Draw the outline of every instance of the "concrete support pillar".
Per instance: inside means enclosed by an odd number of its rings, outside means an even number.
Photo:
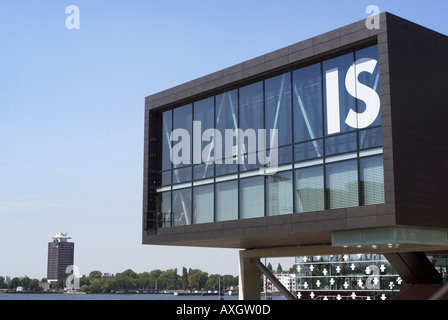
[[[260,285],[261,273],[257,266],[251,262],[251,258],[245,258],[243,255],[243,251],[240,251],[239,256],[239,300],[261,300],[261,289]]]

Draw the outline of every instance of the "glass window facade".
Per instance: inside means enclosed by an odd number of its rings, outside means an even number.
[[[299,213],[316,211],[325,209],[325,193],[324,186],[323,165],[307,167],[295,170],[295,205],[296,203],[295,212]]]
[[[362,203],[365,205],[384,203],[384,192],[383,169],[383,160],[381,156],[373,156],[360,159],[360,182],[362,185],[363,194],[362,192]]]
[[[339,162],[331,163],[326,166],[326,185],[328,198],[327,202],[330,209],[343,208],[357,206],[359,205],[358,196],[358,185],[357,160],[348,160]]]
[[[382,152],[381,117],[379,106],[379,79],[377,46],[375,45],[303,67],[179,107],[162,111],[162,128],[158,212],[162,227],[175,226],[307,212],[384,203],[384,186]]]
[[[266,187],[266,215],[270,216],[286,214],[290,214],[293,210],[293,184],[292,171],[283,171],[276,174],[267,176]]]
[[[193,223],[197,224],[201,223],[214,222],[214,184],[206,184],[208,185],[197,186],[193,188]]]
[[[223,182],[216,183],[215,187],[216,201],[216,221],[221,221],[234,220],[238,219],[238,180],[231,180]]]

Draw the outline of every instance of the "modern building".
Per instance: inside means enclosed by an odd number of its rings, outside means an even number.
[[[48,243],[48,255],[47,278],[50,282],[52,280],[57,280],[66,278],[70,275],[67,272],[67,267],[74,265],[74,243],[67,240],[72,238],[68,236],[67,237],[67,233],[58,233],[52,237],[53,241]]]
[[[274,275],[287,290],[293,293],[295,293],[297,289],[296,284],[297,274],[293,273],[274,273]],[[280,293],[279,289],[267,278],[264,275],[263,280],[263,291],[266,296],[270,295],[269,296]]]
[[[295,288],[297,297],[303,300],[382,300],[391,299],[407,286],[382,254],[370,253],[368,254],[352,254],[321,256],[314,256],[296,257],[297,287]]]
[[[448,37],[388,13],[378,15],[379,28],[372,28],[363,20],[278,50],[147,97],[145,101],[144,179],[142,244],[228,248],[240,248],[240,299],[259,299],[260,258],[267,257],[367,254],[383,254],[406,284],[441,283],[441,277],[426,255],[443,255],[448,248],[448,89]]]

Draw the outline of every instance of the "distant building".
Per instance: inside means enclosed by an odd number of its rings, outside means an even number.
[[[296,290],[296,283],[297,275],[294,273],[277,273],[273,275],[282,283],[282,284],[287,290],[291,292],[295,292]],[[264,276],[263,287],[264,285],[264,292],[267,293],[271,293],[276,294],[280,293],[279,289],[268,279]]]
[[[48,243],[48,257],[47,278],[49,281],[54,280],[58,280],[62,278],[66,278],[68,275],[66,272],[67,267],[74,264],[74,243],[66,241],[71,238],[67,236],[67,233],[59,233],[52,237],[53,241]]]
[[[39,288],[43,289],[42,290],[42,291],[47,292],[50,288],[50,284],[47,282],[39,282]]]

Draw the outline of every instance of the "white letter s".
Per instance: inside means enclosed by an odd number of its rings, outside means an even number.
[[[346,88],[350,95],[363,101],[366,103],[366,110],[362,113],[358,113],[352,110],[350,110],[345,122],[348,125],[353,128],[363,129],[371,125],[376,119],[380,110],[380,98],[375,90],[359,82],[358,79],[359,74],[363,72],[370,72],[372,75],[377,64],[376,60],[369,58],[363,58],[356,61],[348,70],[345,83]]]

